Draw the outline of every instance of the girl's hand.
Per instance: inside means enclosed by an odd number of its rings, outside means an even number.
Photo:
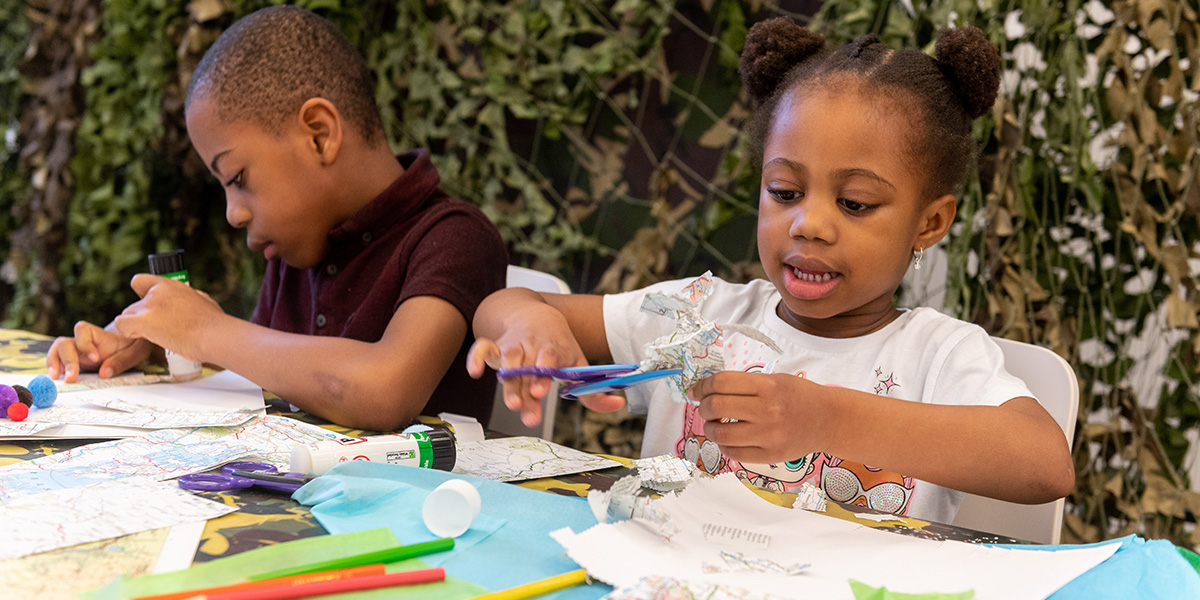
[[[137,365],[149,357],[153,348],[146,340],[129,338],[81,320],[74,327],[74,337],[59,337],[53,342],[46,359],[48,375],[52,380],[62,376],[67,383],[76,382],[81,371],[97,371],[101,378],[112,377]]]
[[[513,315],[505,321],[507,326],[499,339],[478,338],[471,348],[467,360],[467,372],[474,378],[483,377],[485,366],[497,369],[524,366],[537,366],[562,368],[588,365],[588,361],[562,314],[545,303],[524,307],[520,314]],[[529,426],[537,425],[542,419],[542,399],[550,391],[553,379],[545,377],[520,377],[502,381],[503,397],[508,409],[522,412],[522,422]],[[622,397],[598,394],[581,399],[584,405],[593,410],[608,412],[619,409],[625,403]]]
[[[181,282],[156,275],[140,274],[133,278],[131,286],[142,299],[129,306],[113,321],[113,325],[122,336],[145,339],[192,360],[203,362],[209,357],[204,356],[200,341],[204,337],[199,333],[214,325],[216,320],[224,315],[223,309],[209,296]]]
[[[688,391],[688,398],[699,403],[699,415],[705,420],[704,435],[718,444],[725,456],[740,462],[767,464],[790,460],[827,447],[828,419],[820,398],[827,388],[797,376],[785,374],[770,374],[723,371],[697,382]]]

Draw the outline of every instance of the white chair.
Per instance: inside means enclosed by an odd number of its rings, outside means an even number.
[[[554,385],[542,402],[542,421],[540,425],[532,428],[521,422],[520,413],[512,411],[505,406],[500,388],[498,384],[494,401],[493,413],[488,424],[489,429],[510,435],[539,437],[546,440],[552,440],[556,414],[558,405],[558,386]],[[509,265],[507,271],[507,288],[520,287],[542,292],[567,294],[571,291],[565,282],[554,275],[519,266]]]
[[[1029,389],[1061,427],[1066,436],[1068,447],[1072,446],[1079,401],[1079,388],[1075,373],[1066,361],[1049,349],[1025,343],[999,338],[992,338],[1002,349],[1007,370],[1025,382]],[[961,504],[958,512],[952,523],[955,525],[1039,543],[1058,544],[1060,540],[1065,499],[1038,505],[1026,505],[967,494]]]

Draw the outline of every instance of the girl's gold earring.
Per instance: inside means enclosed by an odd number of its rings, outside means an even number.
[[[913,253],[914,259],[914,270],[920,270],[921,266],[921,261],[923,257],[924,248],[919,248]]]

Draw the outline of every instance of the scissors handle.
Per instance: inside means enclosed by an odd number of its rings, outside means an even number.
[[[223,491],[250,487],[255,483],[251,480],[220,473],[197,473],[183,475],[178,478],[178,484],[180,488],[196,491]]]
[[[178,479],[178,485],[184,489],[199,491],[224,491],[247,488],[254,486],[291,494],[313,478],[304,474],[294,473],[283,474],[278,473],[276,467],[267,463],[257,462],[239,461],[228,463],[223,466],[220,473],[203,473],[182,475]]]
[[[596,381],[615,376],[625,375],[637,369],[640,365],[634,364],[616,364],[612,365],[596,365],[562,368],[531,366],[526,366],[503,368],[498,371],[498,379],[505,380],[525,376],[548,377],[564,381]]]

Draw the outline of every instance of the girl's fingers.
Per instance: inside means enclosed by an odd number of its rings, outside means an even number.
[[[468,354],[466,368],[471,377],[477,379],[483,376],[486,367],[498,368],[501,356],[499,346],[492,340],[485,338],[479,338],[472,345]]]
[[[593,394],[580,397],[580,402],[587,408],[596,412],[604,413],[617,411],[625,405],[625,399],[620,396],[608,394]]]

